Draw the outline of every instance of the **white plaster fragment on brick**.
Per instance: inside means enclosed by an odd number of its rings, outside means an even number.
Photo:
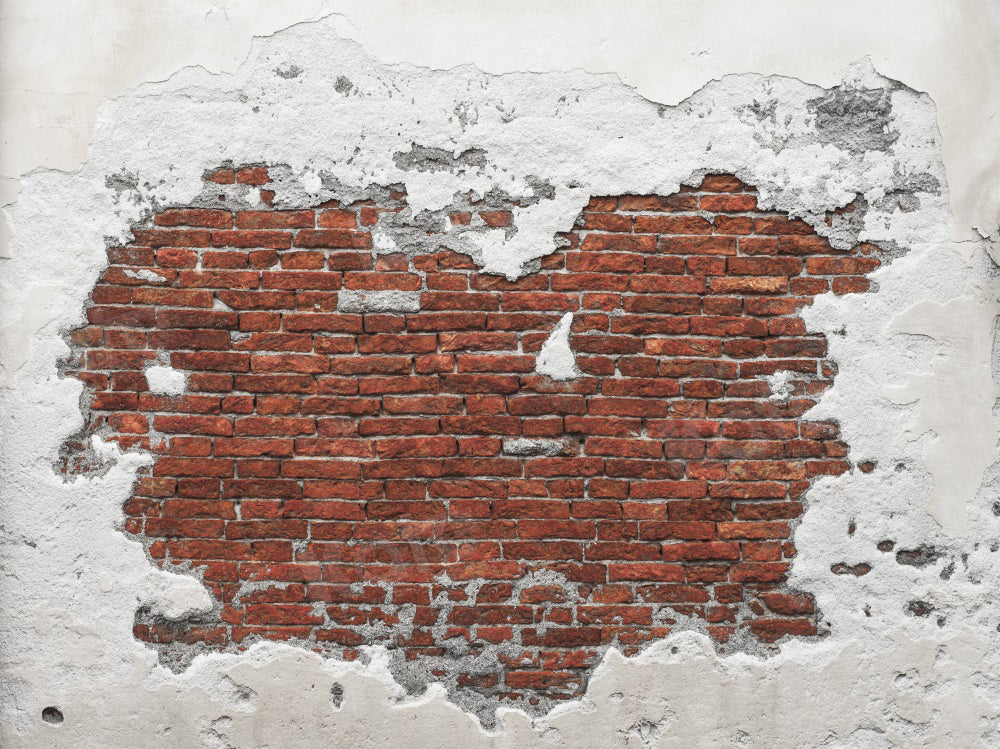
[[[801,378],[800,374],[787,370],[781,370],[765,377],[767,383],[771,390],[771,394],[768,400],[781,401],[787,401],[793,393],[793,387],[790,381],[797,377]]]
[[[127,277],[140,280],[145,280],[154,283],[161,283],[166,281],[167,279],[151,270],[147,269],[141,269],[138,271],[134,271],[130,269],[125,269],[124,273]]]
[[[361,313],[367,312],[384,313],[410,313],[419,311],[421,294],[417,291],[398,291],[394,290],[380,291],[365,291],[343,290],[339,292],[337,308],[340,312]]]
[[[557,456],[566,448],[566,441],[558,439],[507,438],[503,442],[503,452],[509,455],[522,456],[543,455],[541,456]]]
[[[565,381],[578,378],[582,375],[576,365],[576,357],[570,346],[569,337],[573,319],[573,313],[565,313],[543,344],[537,357],[535,371],[540,374],[549,376],[553,379]]]
[[[153,393],[168,395],[182,395],[186,388],[186,382],[187,376],[185,372],[175,369],[168,365],[154,364],[145,368],[144,373],[146,377],[149,389]]]

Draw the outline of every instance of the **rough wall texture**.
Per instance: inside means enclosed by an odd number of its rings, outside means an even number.
[[[181,644],[237,649],[259,639],[296,640],[353,660],[358,646],[384,642],[409,669],[462,691],[541,708],[582,693],[588,672],[610,644],[629,654],[680,626],[706,630],[718,641],[816,634],[812,597],[782,590],[794,550],[790,531],[812,479],[849,470],[836,424],[802,419],[834,377],[824,334],[808,335],[799,311],[818,294],[867,291],[866,274],[881,265],[870,244],[839,252],[803,222],[757,209],[755,192],[730,176],[711,176],[673,196],[594,197],[537,271],[515,281],[480,272],[471,258],[453,251],[378,253],[372,239],[382,219],[413,222],[404,193],[390,190],[347,206],[331,200],[316,210],[165,209],[125,247],[113,247],[86,314],[90,324],[73,332],[75,375],[88,384],[89,421],[67,446],[61,468],[67,475],[92,468],[85,442],[95,433],[159,456],[126,505],[126,531],[144,540],[152,559],[198,572],[218,601],[212,616],[176,623],[141,616],[135,634],[185,661]],[[427,230],[429,234],[511,225],[510,205],[474,200]],[[569,367],[542,374],[542,349],[565,314],[572,320]],[[206,184],[253,183],[268,191],[266,167],[210,171]],[[186,384],[172,393],[146,381],[146,367],[171,369]]]
[[[469,68],[439,72],[375,62],[329,19],[258,41],[234,76],[189,70],[104,105],[88,162],[76,172],[31,174],[7,216],[13,235],[3,277],[2,466],[4,599],[0,739],[13,746],[308,746],[337,743],[469,746],[991,746],[999,742],[996,470],[991,355],[996,302],[984,243],[949,244],[950,213],[932,101],[860,63],[830,90],[777,76],[735,75],[709,84],[676,107],[644,100],[613,78],[582,73],[491,76]],[[370,533],[408,522],[376,514],[393,503],[400,513],[435,506],[441,517],[411,520],[421,529],[487,522],[518,530],[515,538],[237,538],[278,528]],[[357,393],[319,391],[320,386],[353,388],[354,377],[330,369],[349,347],[358,362],[405,360],[423,394],[369,392],[397,374],[357,373]],[[386,404],[461,402],[465,412],[406,414],[439,431],[361,436],[362,424],[398,418]],[[557,652],[543,638],[560,631],[596,639],[559,653],[585,656],[578,671],[555,662],[504,664],[503,654]],[[318,486],[378,487],[375,497],[264,497],[263,487]],[[353,518],[246,516],[307,500],[367,513]],[[470,402],[522,432],[465,434],[442,426],[469,417]],[[288,644],[250,636],[253,625],[277,634],[276,614],[305,611],[309,627]],[[398,459],[435,471],[464,465],[467,476],[367,476]],[[344,569],[361,580],[277,580],[273,568],[298,563],[320,574]],[[507,496],[441,497],[440,487],[485,477]],[[779,560],[669,558],[709,549],[780,551]],[[220,447],[266,438],[290,454],[219,456]],[[521,348],[473,350],[457,337],[507,332]],[[301,413],[321,398],[329,405],[378,402],[379,414]],[[763,421],[798,430],[799,439],[727,435]],[[570,580],[567,569],[634,570],[637,580]],[[519,331],[457,329],[458,319],[482,326],[516,315],[531,325]],[[256,220],[350,221],[360,226],[251,227]],[[733,517],[675,520],[669,508],[715,507]],[[281,316],[350,330],[266,330]],[[647,601],[645,595],[674,585],[708,601]],[[318,392],[263,393],[236,384],[289,382]],[[690,326],[687,332],[623,330],[633,319]],[[427,566],[434,582],[386,580],[387,572]],[[718,497],[732,484],[782,492],[778,497]],[[345,456],[352,434],[320,434],[320,423],[358,429],[357,455]],[[572,460],[594,476],[530,474]],[[698,523],[708,539],[669,537],[672,523]],[[339,586],[351,595],[384,595],[381,602],[323,600]],[[318,633],[336,629],[361,641],[332,648]],[[738,579],[749,565],[780,572],[780,580]],[[668,430],[693,421],[716,433],[685,438]],[[748,518],[747,507],[782,507],[788,518]],[[182,507],[214,508],[223,517],[169,517]],[[435,345],[424,352],[360,351],[383,345]],[[403,449],[454,451],[428,459],[388,455]],[[211,560],[197,551],[263,554],[263,558]],[[372,247],[294,246],[350,237]],[[344,478],[291,474],[305,469],[358,471]],[[617,523],[634,537],[602,538],[597,528]],[[624,408],[636,399],[642,412],[596,413],[601,403]],[[335,255],[372,264],[352,270],[330,266]],[[693,197],[698,211],[651,211]],[[568,597],[539,604],[520,598],[528,591]],[[263,347],[308,338],[308,352]],[[516,569],[509,594],[490,572]],[[544,507],[569,510],[569,518],[528,517]],[[83,318],[115,306],[135,317]],[[485,544],[495,544],[489,560],[462,559]],[[478,573],[465,580],[438,574],[450,566]],[[678,498],[675,491],[703,484],[707,496]],[[543,413],[516,413],[511,404],[533,400]],[[223,162],[259,165],[202,176]],[[478,621],[501,609],[522,621]],[[802,634],[768,644],[789,623]],[[555,309],[509,310],[532,299]],[[596,434],[597,424],[624,426],[622,434]],[[597,602],[597,589],[633,599]],[[619,248],[587,249],[602,234]],[[750,410],[722,418],[733,399]],[[272,434],[297,423],[316,432]],[[238,562],[230,581],[209,577]],[[393,600],[409,590],[428,605]],[[504,372],[463,371],[503,362]],[[626,508],[663,514],[626,519]],[[462,506],[490,516],[455,518]],[[183,227],[196,216],[221,225]],[[753,530],[776,538],[727,537]],[[707,346],[695,356],[670,347]]]

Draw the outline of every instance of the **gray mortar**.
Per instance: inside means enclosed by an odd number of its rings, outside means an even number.
[[[380,204],[390,202],[389,193],[393,190],[403,190],[403,184],[397,183],[384,186],[369,182],[366,186],[347,183],[324,169],[309,174],[318,177],[319,185],[315,191],[306,190],[304,174],[285,163],[268,164],[269,181],[267,188],[275,192],[274,207],[278,209],[292,209],[310,207],[326,201],[335,200],[348,204],[363,200],[372,200]]]
[[[375,230],[376,252],[401,252],[411,257],[444,249],[466,254],[481,264],[481,252],[469,243],[470,237],[496,231],[477,218],[469,225],[452,225],[448,216],[457,211],[504,210],[513,206],[528,207],[553,198],[556,189],[550,182],[529,176],[525,181],[530,194],[515,197],[505,190],[494,188],[480,195],[473,192],[456,192],[450,204],[439,209],[415,211],[404,199],[401,211],[381,213]],[[267,187],[275,191],[274,207],[287,209],[311,207],[322,202],[335,200],[346,205],[365,200],[372,200],[381,205],[394,203],[389,193],[405,189],[402,183],[384,185],[370,184],[362,188],[352,187],[323,171],[318,172],[321,186],[318,190],[307,190],[300,175],[296,175],[286,164],[269,168],[270,181]],[[404,153],[403,168],[418,171],[438,171],[444,156],[435,152],[430,160],[423,160],[423,150],[416,155]],[[522,267],[521,274],[539,269],[538,260],[529,260]],[[514,223],[502,230],[508,239],[517,233],[518,227]],[[379,247],[379,234],[387,239],[387,247]],[[468,163],[474,163],[478,160],[471,156]],[[557,246],[565,242],[556,238]],[[212,189],[202,192],[212,194]]]
[[[470,167],[478,171],[487,165],[487,152],[478,148],[470,148],[456,154],[446,149],[421,145],[412,142],[409,152],[398,152],[393,155],[393,160],[396,166],[405,171],[437,172],[446,171],[460,174]]]
[[[896,552],[896,560],[898,564],[918,567],[924,567],[934,563],[944,555],[933,546],[922,544],[916,548],[910,549],[901,549]]]
[[[119,173],[114,174],[110,174],[105,177],[105,186],[109,189],[114,191],[120,198],[123,194],[128,193],[132,194],[133,202],[141,202],[141,198],[135,200],[134,194],[138,192],[139,182],[138,175],[133,172],[129,172],[123,168]]]
[[[920,209],[919,193],[940,194],[943,188],[937,177],[926,172],[910,175],[896,175],[893,188],[887,191],[883,197],[874,202],[879,211],[891,213],[895,209],[905,212],[912,212]]]
[[[808,109],[815,115],[816,133],[820,142],[830,144],[856,155],[861,155],[868,151],[886,151],[899,139],[899,132],[890,129],[892,108],[891,99],[892,88],[875,89],[850,86],[836,86],[823,95],[807,102]]]
[[[191,200],[185,207],[226,210],[235,212],[249,210],[257,210],[267,207],[262,201],[260,195],[260,189],[251,185],[240,183],[223,184],[211,183],[205,183],[200,193]],[[169,207],[183,207],[177,204]]]
[[[336,92],[346,96],[353,92],[355,88],[354,84],[345,76],[338,76],[334,84],[334,89]]]
[[[279,66],[274,69],[275,74],[284,79],[294,79],[303,73],[303,69],[297,65],[293,64],[285,66]]]
[[[496,727],[497,693],[507,690],[502,686],[481,690],[458,687],[457,680],[460,673],[495,674],[500,669],[499,656],[515,657],[527,651],[536,652],[540,647],[529,647],[510,641],[497,644],[485,642],[473,649],[461,638],[444,639],[448,615],[456,603],[448,600],[443,592],[433,603],[441,607],[437,624],[430,627],[439,646],[449,651],[446,656],[423,656],[415,661],[408,661],[401,650],[389,649],[389,667],[395,679],[411,694],[421,694],[431,682],[444,684],[450,699],[466,711],[476,715],[486,729]],[[593,602],[589,596],[579,596],[577,583],[569,581],[563,574],[550,570],[536,570],[517,580],[503,581],[513,585],[511,600],[517,601],[521,589],[538,585],[560,587],[567,600],[559,606],[570,608],[576,614],[576,606]],[[688,631],[707,632],[705,620],[679,614],[666,604],[653,605],[655,623],[669,625],[674,632]],[[535,715],[550,710],[565,701],[535,695],[538,704],[519,704],[519,708]],[[770,648],[751,638],[734,638],[733,644],[742,650],[762,654]],[[462,585],[468,599],[457,605],[471,605],[478,591],[488,581],[476,580]],[[612,643],[585,648],[600,653],[611,647],[622,647],[616,640]],[[581,687],[586,687],[593,670],[592,666],[581,674]],[[544,622],[532,625],[543,635],[548,626]],[[543,618],[551,606],[540,606]],[[443,575],[440,583],[455,585]]]
[[[857,244],[865,226],[865,219],[869,210],[869,205],[863,196],[857,195],[851,204],[855,210],[848,212],[827,213],[829,224],[825,235],[835,249],[848,250],[852,248]],[[819,215],[812,217],[816,225],[822,225]]]
[[[920,617],[927,617],[937,609],[934,605],[922,600],[912,600],[907,606],[907,613],[913,616]]]

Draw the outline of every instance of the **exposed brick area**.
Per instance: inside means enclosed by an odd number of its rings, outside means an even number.
[[[361,644],[382,642],[414,659],[499,648],[496,668],[450,675],[457,687],[504,699],[566,698],[581,693],[588,671],[609,643],[630,652],[692,620],[721,642],[746,632],[764,641],[818,631],[811,597],[783,587],[794,549],[790,533],[812,479],[849,470],[836,425],[802,419],[834,377],[824,336],[807,334],[798,312],[818,294],[866,291],[868,273],[880,264],[871,245],[836,252],[804,222],[756,210],[755,192],[729,176],[713,176],[672,196],[595,197],[542,269],[515,282],[480,273],[468,256],[451,252],[379,255],[373,252],[372,230],[388,213],[406,210],[405,194],[388,192],[386,201],[291,211],[165,210],[127,246],[112,248],[84,327],[74,332],[75,374],[88,385],[88,430],[153,452],[157,459],[126,505],[126,530],[145,540],[158,563],[196,567],[220,603],[217,617],[198,623],[137,622],[136,636],[151,642],[246,646],[256,637],[303,640],[351,659]],[[533,373],[536,352],[566,311],[575,312],[571,342],[582,377],[563,383]],[[420,291],[419,312],[338,313],[343,289]],[[190,376],[180,397],[151,394],[142,369],[159,355]],[[510,212],[474,204],[452,213],[452,225],[510,226]],[[509,455],[503,441],[514,436],[565,440],[558,456]],[[210,181],[267,185],[267,169],[250,167],[207,174]],[[790,397],[774,399],[766,375],[792,371]]]

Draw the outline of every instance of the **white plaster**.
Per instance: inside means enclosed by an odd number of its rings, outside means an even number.
[[[384,65],[336,35],[341,23],[304,24],[252,45],[247,63],[230,77],[193,69],[107,103],[100,109],[88,160],[73,172],[40,170],[29,175],[8,214],[12,242],[0,284],[4,377],[0,391],[0,570],[0,745],[18,747],[414,745],[477,747],[741,746],[788,747],[994,746],[1000,743],[1000,604],[998,600],[1000,531],[992,508],[998,486],[990,347],[995,306],[985,242],[949,243],[949,195],[916,189],[914,211],[877,203],[907,175],[928,173],[945,185],[932,98],[906,89],[893,92],[891,127],[900,133],[891,149],[855,153],[818,141],[807,103],[827,92],[801,81],[746,74],[711,82],[677,107],[657,106],[612,77],[573,73],[490,76],[468,67],[444,72]],[[798,530],[792,584],[815,593],[829,635],[818,641],[789,641],[771,658],[745,653],[720,658],[700,633],[679,632],[631,660],[610,650],[583,698],[534,721],[518,711],[501,711],[495,732],[487,732],[435,687],[409,698],[392,679],[386,654],[373,648],[368,665],[337,663],[301,649],[267,643],[246,653],[203,655],[181,674],[169,673],[132,634],[133,612],[141,604],[167,616],[184,616],[209,604],[192,576],[158,571],[139,544],[121,533],[122,505],[148,456],[97,445],[112,460],[105,474],[64,481],[50,469],[61,441],[81,425],[80,382],[59,377],[55,363],[68,351],[60,332],[79,324],[87,295],[105,264],[105,236],[121,236],[153,206],[187,202],[199,192],[201,171],[226,159],[290,165],[291,181],[276,198],[280,205],[313,204],[346,190],[403,182],[416,212],[476,183],[523,195],[534,178],[554,185],[554,197],[515,213],[516,233],[487,232],[473,253],[480,263],[508,275],[530,272],[532,260],[549,253],[590,194],[671,192],[698,170],[730,171],[760,188],[761,204],[805,216],[824,232],[823,213],[861,194],[872,202],[861,237],[896,244],[909,252],[873,274],[877,293],[821,297],[803,314],[811,331],[824,332],[841,371],[811,417],[837,419],[854,461],[873,460],[876,470],[817,480]],[[458,152],[474,146],[488,153],[482,175],[439,173],[423,195],[409,188],[424,178],[396,166],[391,157],[414,142]],[[943,556],[925,567],[899,564],[875,545],[888,538],[901,549],[932,544]],[[968,198],[974,187],[994,184],[959,168],[963,231],[991,214]],[[840,58],[823,40],[836,36],[825,25],[812,37],[825,70]],[[753,67],[744,45],[721,54],[724,73]],[[107,174],[136,173],[138,189],[122,195],[104,186]],[[921,33],[935,23],[907,9],[902,29]],[[877,48],[865,23],[851,25],[860,37],[842,48]],[[871,564],[864,577],[830,573],[837,562]],[[47,704],[60,707],[66,720],[53,726],[39,717]],[[670,81],[656,55],[645,54],[641,67]],[[861,64],[846,75],[882,86],[873,70]],[[905,613],[913,599],[935,606],[928,618]],[[342,74],[357,92],[346,98],[331,87]],[[978,119],[958,136],[982,144]],[[755,116],[753,106],[774,101],[775,118]],[[434,29],[416,24],[408,32],[426,44]],[[304,72],[291,80],[273,72],[293,63]],[[731,20],[743,39],[759,27]],[[906,60],[926,52],[908,38]],[[330,698],[334,682],[344,689],[340,708]],[[697,65],[684,81],[711,78]],[[797,40],[775,62],[796,57]],[[836,82],[821,71],[810,80]]]
[[[566,447],[565,441],[557,439],[508,438],[503,440],[503,450],[505,454],[518,456],[537,455],[554,456],[560,454]]]
[[[377,227],[372,233],[373,244],[376,252],[384,254],[391,254],[400,250],[394,239],[387,233]]]
[[[892,320],[889,332],[928,336],[939,343],[928,368],[910,376],[905,384],[886,388],[886,396],[898,404],[920,402],[920,411],[906,433],[908,439],[915,439],[928,432],[934,432],[935,442],[927,448],[925,463],[934,476],[934,490],[927,498],[928,510],[943,527],[953,533],[965,532],[968,522],[967,509],[953,498],[973,496],[982,481],[985,470],[997,460],[997,447],[1000,436],[996,421],[978,418],[981,414],[992,413],[996,400],[991,362],[995,321],[1000,313],[1000,299],[986,287],[978,286],[967,296],[958,297],[945,303],[927,300],[917,303]]]
[[[792,394],[793,388],[791,381],[797,377],[801,379],[801,374],[785,370],[781,370],[765,377],[765,379],[772,392],[768,400],[783,401],[787,401]]]
[[[186,388],[187,374],[168,365],[153,364],[145,368],[144,372],[150,392],[168,395],[182,395]]]
[[[208,611],[212,608],[212,599],[206,588],[196,579],[177,575],[157,570],[149,573],[141,585],[145,592],[141,602],[148,606],[153,615],[175,620]],[[103,592],[110,592],[110,588],[102,588]]]
[[[847,64],[868,55],[881,72],[931,96],[938,103],[943,155],[952,187],[953,239],[973,239],[992,234],[994,245],[1000,242],[1000,128],[994,127],[1000,108],[1000,6],[991,0],[879,0],[844,0],[835,11],[790,0],[762,0],[752,3],[685,0],[632,2],[624,9],[593,0],[523,4],[515,8],[485,0],[437,0],[428,4],[399,0],[246,0],[225,4],[214,0],[163,0],[150,7],[109,0],[92,0],[85,5],[64,2],[20,3],[10,0],[0,5],[0,87],[7,105],[0,112],[6,136],[0,145],[0,206],[16,196],[18,177],[42,166],[73,170],[85,159],[98,106],[105,97],[119,95],[142,82],[163,79],[184,65],[199,65],[214,72],[236,70],[252,38],[334,10],[351,19],[338,33],[364,39],[379,59],[440,69],[470,64],[492,73],[581,69],[594,73],[614,73],[648,100],[675,105],[706,82],[739,70],[789,76],[828,87],[838,82]]]
[[[366,312],[395,312],[399,313],[416,312],[420,309],[420,292],[392,291],[365,291],[341,290],[338,295],[337,306],[338,311],[355,313]]]
[[[536,359],[535,371],[540,374],[546,375],[556,380],[570,380],[582,376],[576,365],[575,355],[570,346],[569,337],[573,319],[573,313],[566,313],[562,317],[543,344]]]
[[[161,283],[166,281],[167,279],[151,270],[147,269],[141,269],[138,271],[133,271],[125,268],[124,273],[127,277],[135,279],[144,280],[154,283]]]

